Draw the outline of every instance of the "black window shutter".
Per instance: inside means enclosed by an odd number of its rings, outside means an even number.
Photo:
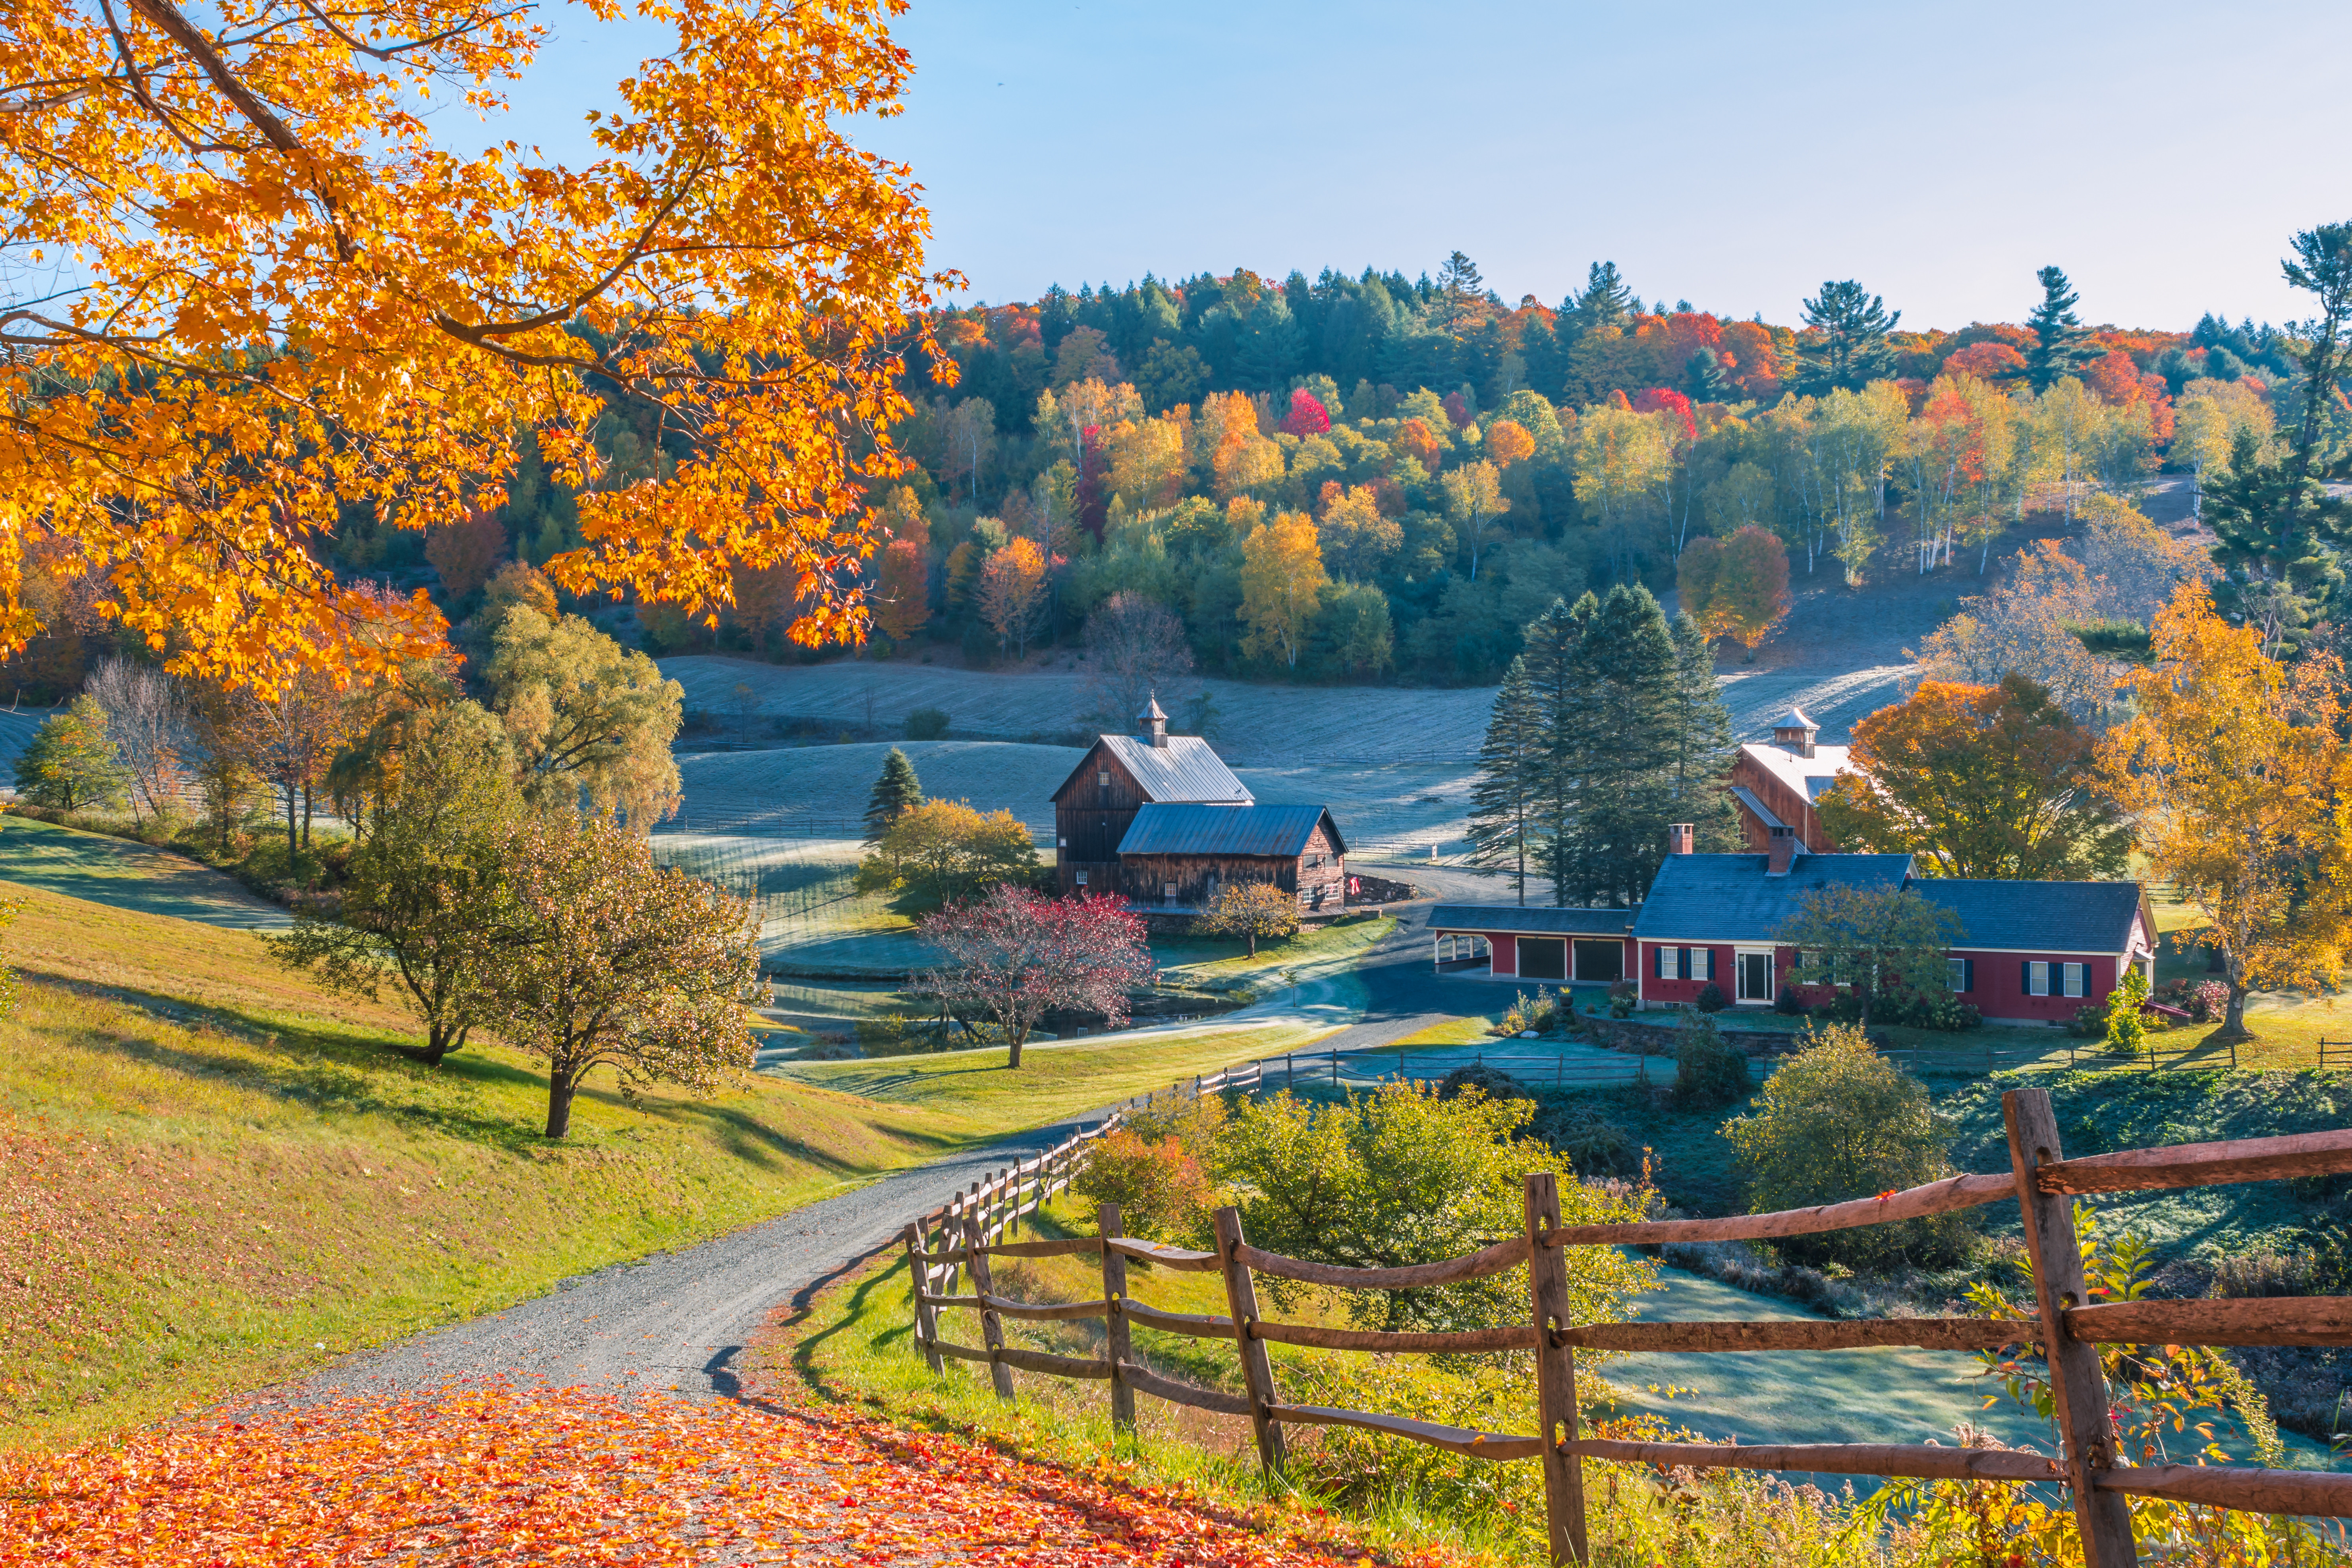
[[[1665,949],[1661,946],[1654,949],[1654,978],[1664,978],[1664,955]]]
[[[1973,959],[1963,959],[1963,979],[1962,989],[1964,993],[1974,992],[1973,977]]]
[[[2021,961],[2021,993],[2031,995],[2031,961]]]

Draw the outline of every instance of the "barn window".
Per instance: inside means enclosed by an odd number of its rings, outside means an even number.
[[[1088,872],[1084,869],[1078,869],[1076,873],[1076,885],[1082,887],[1088,885]]]
[[[1177,898],[1177,885],[1173,882],[1163,883],[1163,896],[1165,900],[1172,902]]]
[[[1111,776],[1108,770],[1098,771],[1098,786],[1107,790],[1110,786]]]
[[[1310,868],[1320,868],[1324,863],[1324,857],[1319,853],[1308,857],[1307,864]]]
[[[1068,843],[1066,837],[1062,837],[1057,839],[1057,844],[1059,847],[1066,847]]]

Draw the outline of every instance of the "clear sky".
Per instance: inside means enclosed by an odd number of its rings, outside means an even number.
[[[2043,263],[2068,268],[2089,321],[2181,329],[2207,310],[2275,321],[2304,313],[2277,265],[2294,229],[2352,218],[2351,5],[2286,0],[2205,5],[1974,0],[1966,5],[1689,3],[1670,9],[1579,3],[1127,4],[1108,0],[918,0],[895,29],[919,68],[906,115],[859,130],[863,143],[912,164],[935,215],[934,261],[970,277],[969,300],[1032,299],[1046,287],[1251,268],[1433,271],[1454,247],[1469,253],[1497,293],[1557,303],[1595,258],[1613,258],[1641,296],[1789,323],[1824,279],[1857,278],[1916,328],[2022,318]],[[554,15],[561,38],[516,98],[513,130],[556,148],[576,146],[578,114],[646,51],[647,33]]]

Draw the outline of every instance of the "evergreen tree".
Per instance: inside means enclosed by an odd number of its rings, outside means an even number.
[[[2074,309],[2079,300],[2063,269],[2053,265],[2040,268],[2036,277],[2045,291],[2042,301],[2030,313],[2027,324],[2035,334],[2035,344],[2027,353],[2024,375],[2032,392],[2038,395],[2064,376],[2075,374],[2084,364],[2102,357],[2103,351],[2092,344]]]
[[[1567,364],[1564,350],[1551,324],[1539,314],[1531,315],[1521,334],[1521,354],[1527,365],[1528,387],[1556,405],[1562,400]]]
[[[1639,303],[1612,261],[1590,264],[1587,287],[1566,302],[1565,310],[1573,320],[1573,331],[1578,336],[1606,326],[1622,330],[1629,325]]]
[[[1675,684],[1667,784],[1670,822],[1689,822],[1695,826],[1695,848],[1701,852],[1737,852],[1746,847],[1736,809],[1723,783],[1736,753],[1729,716],[1716,679],[1714,652],[1705,633],[1688,615],[1677,615],[1671,628],[1675,655]]]
[[[874,785],[864,817],[866,830],[864,842],[870,846],[878,845],[898,817],[924,802],[917,773],[904,752],[894,746],[887,754],[882,770]]]
[[[2320,312],[2288,346],[2303,374],[2296,390],[2296,421],[2283,450],[2263,451],[2250,431],[2234,437],[2229,470],[2207,484],[2200,513],[2221,538],[2213,556],[2230,574],[2215,589],[2216,603],[2232,620],[2259,626],[2271,651],[2299,647],[2306,626],[2324,618],[2344,578],[2340,556],[2329,543],[2352,538],[2352,503],[2328,491],[2325,479],[2341,475],[2341,466],[2322,462],[2322,448],[2336,446],[2333,412],[2352,365],[2352,225],[2329,225],[2294,236],[2295,257],[2284,263],[2286,280],[2318,296]],[[2209,363],[2224,349],[2209,349]]]
[[[1825,281],[1817,299],[1801,301],[1803,325],[1819,336],[1800,339],[1799,389],[1808,393],[1822,393],[1841,387],[1855,391],[1888,374],[1893,357],[1885,338],[1899,321],[1900,311],[1886,311],[1882,297],[1869,294],[1856,280]]]
[[[1556,903],[1560,903],[1580,844],[1574,831],[1576,808],[1589,756],[1582,714],[1583,674],[1580,667],[1584,616],[1598,602],[1587,592],[1573,608],[1560,597],[1524,630],[1524,652],[1515,663],[1524,670],[1529,722],[1536,731],[1526,764],[1531,774],[1527,790],[1533,810],[1532,840],[1545,872],[1552,879]]]
[[[1700,348],[1686,361],[1685,370],[1684,390],[1695,404],[1725,401],[1730,386],[1720,367],[1720,358],[1713,349]]]
[[[1474,788],[1468,833],[1472,847],[1472,864],[1511,867],[1519,904],[1525,905],[1529,851],[1541,852],[1536,835],[1537,800],[1542,785],[1543,728],[1525,658],[1514,658],[1497,693],[1479,755],[1479,774]]]
[[[1576,662],[1582,680],[1580,747],[1584,756],[1569,885],[1555,895],[1570,903],[1622,908],[1643,899],[1664,853],[1664,828],[1678,802],[1672,791],[1680,668],[1673,638],[1659,605],[1645,586],[1619,584],[1583,620],[1583,637]]]
[[[121,762],[117,745],[108,733],[108,715],[93,697],[84,694],[43,722],[14,765],[19,796],[34,805],[65,811],[119,803],[131,776]]]

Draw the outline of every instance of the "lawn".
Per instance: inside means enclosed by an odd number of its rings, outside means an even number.
[[[1386,916],[1370,919],[1352,918],[1303,930],[1297,936],[1279,942],[1261,941],[1254,956],[1240,940],[1190,936],[1154,936],[1150,942],[1153,958],[1171,980],[1214,990],[1264,989],[1283,983],[1282,971],[1294,968],[1306,979],[1347,967],[1395,930],[1395,919]]]
[[[291,924],[291,917],[283,910],[250,893],[232,878],[176,852],[127,838],[76,829],[11,813],[0,825],[0,874],[15,883],[103,903],[212,924],[268,930]]]
[[[872,1059],[784,1063],[771,1070],[772,1075],[882,1103],[940,1110],[976,1129],[1004,1131],[1038,1126],[1093,1110],[1240,1062],[1304,1046],[1317,1036],[1292,1025],[1209,1028],[1198,1033],[1108,1041],[1032,1044],[1024,1047],[1023,1068],[1008,1068],[1003,1047]]]

